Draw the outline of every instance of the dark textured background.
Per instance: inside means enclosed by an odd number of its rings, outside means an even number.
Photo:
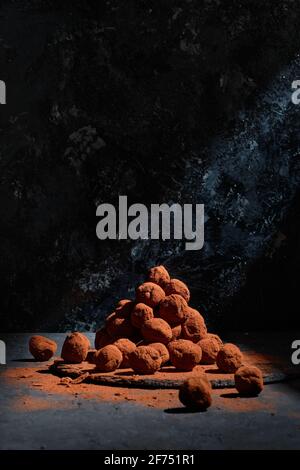
[[[221,329],[289,328],[298,322],[300,179],[299,151],[300,147],[299,118],[300,108],[291,103],[291,82],[300,78],[300,1],[185,1],[89,1],[12,0],[0,2],[0,78],[7,83],[7,105],[0,108],[0,209],[1,331],[94,329],[112,309],[116,299],[133,295],[135,286],[143,277],[147,268],[155,263],[165,263],[172,275],[186,281],[192,289],[192,304],[204,312],[210,326]],[[196,202],[206,204],[205,247],[199,252],[185,252],[183,243],[140,241],[100,242],[95,235],[97,205],[102,202],[117,203],[119,194],[128,194],[129,203]]]

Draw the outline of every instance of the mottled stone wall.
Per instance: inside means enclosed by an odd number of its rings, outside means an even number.
[[[296,1],[252,1],[230,2],[218,0],[164,1],[17,1],[2,1],[0,9],[0,79],[7,83],[7,105],[0,107],[0,209],[1,227],[0,260],[2,293],[0,305],[3,330],[90,329],[100,325],[105,314],[111,310],[117,298],[132,296],[135,284],[142,279],[148,266],[164,262],[172,274],[190,283],[194,305],[202,308],[211,326],[227,328],[267,327],[272,322],[273,310],[289,309],[286,299],[296,297],[299,254],[299,108],[290,102],[291,82],[300,76],[300,3]],[[119,193],[128,195],[129,203],[196,202],[206,204],[205,247],[198,253],[184,251],[184,243],[140,241],[100,242],[95,235],[95,207],[103,201],[117,204]]]

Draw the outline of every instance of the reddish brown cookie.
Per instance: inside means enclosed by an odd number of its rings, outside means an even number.
[[[87,354],[90,347],[89,341],[85,336],[77,332],[75,332],[68,335],[65,340],[62,349],[61,356],[65,362],[70,363],[80,363],[86,360]]]
[[[187,379],[181,386],[179,390],[179,399],[183,405],[192,410],[204,411],[211,406],[212,402],[212,390],[211,385],[205,376],[194,377]]]
[[[207,329],[203,318],[201,314],[196,310],[188,307],[187,318],[182,325],[182,332],[181,334],[183,338],[191,341],[195,343],[199,342],[202,339],[207,336]]]
[[[113,343],[120,351],[122,353],[123,359],[121,366],[124,368],[129,367],[129,357],[132,352],[136,349],[136,345],[133,342],[126,338],[121,338],[119,339]]]
[[[166,344],[172,339],[172,332],[171,328],[167,322],[160,318],[154,318],[144,323],[141,330],[143,336],[146,341],[153,342],[158,342]]]
[[[196,365],[200,363],[201,358],[202,354],[201,348],[196,344],[190,341],[181,339],[170,342],[168,345],[168,348],[171,362],[173,366],[180,370],[184,370],[189,371],[193,369]]]
[[[186,320],[188,311],[188,306],[186,300],[180,295],[176,294],[172,294],[167,296],[160,302],[159,307],[159,315],[172,326],[175,326],[182,323]]]
[[[241,395],[248,396],[256,396],[264,389],[263,377],[262,373],[260,369],[254,366],[241,366],[235,373],[234,380],[235,378],[235,384],[236,388]]]
[[[164,287],[168,284],[170,280],[170,276],[168,272],[165,268],[164,266],[160,265],[161,266],[157,266],[150,269],[148,275],[148,281],[157,284],[164,289]]]
[[[243,357],[241,352],[239,348],[235,345],[230,343],[226,343],[228,344],[223,345],[218,353],[216,360],[217,365],[219,369],[223,372],[228,373],[234,373],[242,364]]]
[[[207,335],[208,336],[201,340],[197,343],[201,348],[202,350],[202,355],[201,364],[214,364],[216,361],[217,356],[219,351],[221,347],[218,341],[214,337],[210,337]]]
[[[149,346],[139,346],[131,353],[129,358],[130,366],[134,371],[140,374],[152,374],[156,372],[160,368],[162,361],[160,354],[157,350]]]
[[[177,279],[171,279],[169,283],[166,285],[165,290],[166,295],[177,294],[182,296],[186,301],[187,302],[189,302],[190,298],[190,293],[188,288],[185,283]]]
[[[117,369],[121,365],[123,358],[122,354],[118,347],[114,345],[108,345],[97,351],[95,355],[95,359],[96,369],[100,371],[107,372],[111,372]]]
[[[53,357],[57,349],[57,345],[55,341],[43,336],[35,335],[30,338],[29,343],[29,350],[32,355],[36,360],[41,362],[46,361]]]
[[[161,366],[162,365],[166,364],[169,360],[169,352],[167,348],[164,344],[160,343],[150,343],[149,346],[157,350],[159,352],[162,362]]]
[[[158,285],[154,283],[150,282],[146,282],[138,287],[136,290],[136,299],[137,303],[143,303],[153,308],[156,307],[165,296],[165,294],[162,288]]]
[[[141,328],[145,322],[154,318],[153,309],[147,305],[142,303],[137,303],[139,304],[136,304],[131,313],[131,322],[133,326],[137,328]]]

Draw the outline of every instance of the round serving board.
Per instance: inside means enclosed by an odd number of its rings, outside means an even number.
[[[130,369],[119,369],[111,373],[97,372],[94,365],[86,362],[79,364],[66,364],[61,360],[57,360],[48,368],[52,373],[60,377],[68,377],[72,379],[71,383],[90,383],[102,385],[132,388],[138,388],[157,389],[161,388],[176,389],[188,378],[202,374],[204,370],[213,388],[234,388],[234,378],[233,374],[225,374],[220,372],[216,365],[198,365],[191,371],[187,372],[179,371],[171,366],[164,367],[159,371],[151,375],[138,375]],[[300,377],[300,373],[299,368],[291,367],[287,366],[276,358],[251,352],[252,351],[244,351],[244,364],[255,365],[261,369],[264,377],[264,383],[269,384],[284,381],[293,378]]]

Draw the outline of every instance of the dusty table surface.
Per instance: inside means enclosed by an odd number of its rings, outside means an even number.
[[[0,366],[0,449],[125,449],[289,449],[300,449],[300,379],[266,386],[262,394],[256,398],[241,398],[232,390],[213,390],[213,406],[205,413],[188,413],[181,405],[174,390],[164,406],[153,406],[161,391],[151,391],[153,401],[135,399],[131,395],[122,400],[117,392],[107,399],[107,388],[99,385],[93,396],[89,396],[80,389],[72,389],[65,393],[58,393],[48,389],[40,389],[34,381],[36,371],[46,369],[48,364],[36,363],[30,359],[27,345],[30,334],[1,335],[1,339],[5,340],[7,347],[7,366]],[[300,338],[300,333],[257,333],[243,334],[239,333],[226,335],[226,340],[235,342],[243,348],[250,344],[256,352],[269,356],[274,350],[286,366],[291,366],[291,342]],[[17,380],[12,379],[13,372],[20,370],[33,371],[30,387],[25,375]],[[60,350],[65,335],[61,334],[46,334],[57,341]],[[106,399],[98,399],[98,389],[100,398],[104,392]],[[94,334],[89,335],[92,342]],[[294,366],[296,371],[300,366]]]

